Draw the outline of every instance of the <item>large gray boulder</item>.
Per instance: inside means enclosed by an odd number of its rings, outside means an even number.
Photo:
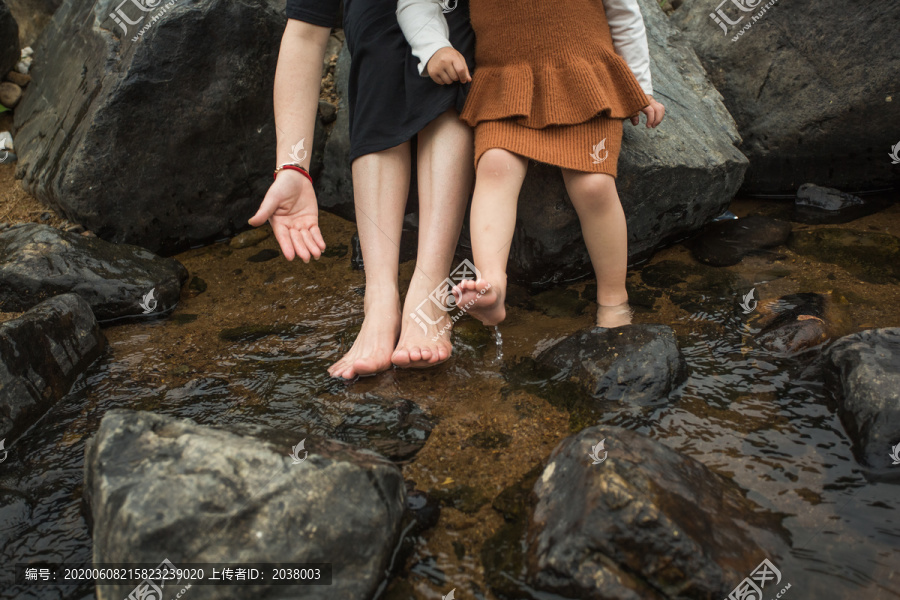
[[[648,32],[655,98],[666,106],[666,118],[655,131],[626,122],[617,186],[628,221],[630,262],[637,263],[649,257],[656,248],[685,237],[722,212],[738,190],[748,163],[736,146],[740,141],[736,126],[694,53],[653,0],[639,0]],[[509,272],[514,279],[539,288],[558,282],[593,274],[578,219],[569,199],[558,168],[532,164],[520,195],[518,223],[510,255]],[[352,186],[346,152],[346,107],[342,106],[328,145],[320,197],[324,209],[352,219]],[[348,69],[338,69],[338,90],[345,89]],[[465,232],[462,245],[467,245]]]
[[[4,77],[7,72],[11,70],[19,59],[20,55],[19,40],[19,27],[16,20],[7,6],[4,0],[0,0],[0,81]]]
[[[257,430],[236,433],[198,425],[192,420],[117,409],[106,412],[96,436],[86,443],[84,495],[91,512],[94,563],[160,563],[166,558],[176,566],[185,563],[333,563],[332,585],[299,587],[194,585],[189,595],[198,599],[290,598],[370,600],[382,581],[399,536],[406,495],[400,469],[378,455],[329,440],[307,438],[297,465],[290,455],[300,439],[291,439],[277,432]],[[135,585],[96,586],[98,600],[124,599]]]
[[[806,182],[852,191],[887,187],[900,181],[900,173],[887,155],[898,141],[896,127],[872,127],[872,123],[900,123],[900,102],[896,86],[900,65],[900,45],[896,42],[900,23],[900,2],[848,2],[841,0],[794,0],[771,3],[764,0],[747,0],[740,2],[747,10],[739,9],[737,1],[724,3],[719,0],[690,0],[673,12],[671,19],[685,32],[737,123],[744,142],[740,148],[751,161],[743,189],[754,192],[792,192]],[[719,7],[725,18],[738,23],[719,25],[710,17]]]
[[[143,4],[113,0],[73,0],[60,6],[38,40],[30,90],[14,113],[19,164],[17,175],[27,191],[109,241],[137,244],[156,252],[172,252],[233,234],[248,227],[246,220],[256,211],[272,180],[276,134],[272,103],[273,72],[284,27],[283,0],[168,2],[152,0]]]
[[[75,294],[63,294],[44,301],[18,318],[0,324],[0,439],[17,437],[67,394],[78,376],[101,354],[106,342],[88,303]]]
[[[840,338],[828,350],[826,356],[826,382],[844,427],[853,444],[854,454],[860,464],[870,469],[870,475],[900,481],[900,394],[900,328],[886,328],[862,331]]]
[[[181,288],[188,276],[188,270],[176,259],[159,257],[143,248],[126,244],[112,244],[99,239],[61,231],[46,225],[28,223],[11,227],[0,233],[0,306],[9,311],[25,310],[54,295],[72,292],[87,300],[99,321],[164,314],[174,308],[180,297]]]
[[[789,553],[777,516],[764,514],[735,486],[699,462],[635,432],[611,426],[595,426],[560,442],[537,475],[503,492],[494,504],[510,522],[485,544],[483,555],[487,581],[500,597],[534,600],[553,597],[605,600],[722,599],[758,565],[762,555],[778,563]],[[517,508],[516,498],[527,503],[526,509]]]

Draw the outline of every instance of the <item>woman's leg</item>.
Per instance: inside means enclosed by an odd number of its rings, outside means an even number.
[[[615,180],[611,175],[600,173],[587,173],[563,169],[563,176],[567,190],[579,217],[584,238],[597,280],[597,325],[603,327],[614,327],[631,323],[631,314],[627,304],[628,298],[625,283],[627,272],[627,225],[623,209],[615,187]]]
[[[456,110],[450,109],[432,122],[418,134],[419,231],[416,267],[406,297],[402,314],[402,329],[398,345],[391,358],[394,364],[404,367],[426,366],[448,359],[452,351],[449,329],[443,329],[449,322],[449,314],[428,298],[435,289],[443,285],[450,272],[472,184],[472,166],[473,142],[471,129],[459,120]]]
[[[410,175],[410,148],[407,142],[393,148],[359,157],[352,164],[352,171],[357,225],[365,269],[366,283],[364,304],[365,316],[361,330],[349,352],[328,370],[332,376],[349,379],[386,370],[391,366],[391,357],[400,329],[400,309],[398,283],[399,248],[404,212],[408,194]]]
[[[458,306],[486,325],[494,325],[504,321],[506,313],[504,304],[507,280],[506,269],[515,226],[518,198],[527,169],[527,159],[503,149],[493,148],[484,152],[478,163],[475,188],[471,212],[471,236],[475,265],[481,274],[477,281],[464,281],[458,287]]]

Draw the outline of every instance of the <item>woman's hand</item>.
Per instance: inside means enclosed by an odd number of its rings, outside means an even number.
[[[318,259],[326,247],[318,223],[318,213],[316,196],[311,182],[301,173],[291,170],[282,170],[269,189],[258,211],[248,222],[255,227],[263,224],[268,220],[271,224],[273,232],[286,258],[290,261],[297,255],[307,264],[311,257]]]
[[[471,81],[471,77],[464,57],[460,52],[448,46],[440,49],[432,55],[426,66],[426,71],[435,83],[442,84],[450,84],[456,81],[463,83],[467,83]]]
[[[658,126],[664,117],[665,111],[665,107],[651,96],[647,96],[650,100],[650,105],[642,109],[642,112],[647,115],[647,119],[646,128],[654,128]],[[640,116],[637,115],[630,118],[633,125],[637,126],[640,122]]]

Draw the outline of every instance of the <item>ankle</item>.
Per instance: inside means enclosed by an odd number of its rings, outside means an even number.
[[[628,302],[628,296],[627,291],[623,290],[611,291],[606,291],[602,292],[598,291],[597,296],[597,303],[599,306],[610,307],[618,306]]]

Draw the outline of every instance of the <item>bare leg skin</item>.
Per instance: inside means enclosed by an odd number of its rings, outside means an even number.
[[[449,314],[427,297],[444,282],[455,265],[451,264],[459,237],[473,178],[472,165],[473,142],[471,129],[459,120],[457,113],[453,108],[433,121],[418,134],[419,232],[416,268],[410,283],[402,313],[402,328],[398,344],[391,357],[393,364],[402,367],[428,367],[447,360],[452,352],[450,329],[442,329],[450,323]]]
[[[623,209],[615,187],[615,179],[610,175],[599,173],[586,173],[563,169],[563,178],[574,207],[579,217],[584,238],[597,280],[597,298],[598,308],[596,325],[602,327],[615,327],[631,324],[631,311],[627,303],[628,298],[625,283],[627,272],[627,225]]]
[[[365,316],[361,330],[349,352],[328,369],[331,376],[351,379],[384,371],[391,367],[391,356],[400,331],[400,308],[398,282],[399,248],[405,205],[407,201],[410,175],[410,149],[408,142],[396,147],[357,158],[352,165],[357,225],[365,268],[366,284],[364,304]]]
[[[515,226],[518,199],[527,169],[527,159],[503,149],[493,148],[486,151],[479,160],[471,213],[471,236],[475,265],[481,275],[477,281],[465,281],[456,286],[455,293],[459,307],[467,307],[466,312],[486,325],[497,325],[506,318],[505,301],[507,278],[506,269]]]

